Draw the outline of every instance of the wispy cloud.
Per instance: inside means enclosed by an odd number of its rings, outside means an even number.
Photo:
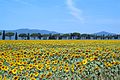
[[[67,5],[67,6],[70,10],[70,14],[72,15],[83,23],[84,21],[82,14],[82,10],[76,7],[75,6],[73,0],[68,0],[66,1]]]

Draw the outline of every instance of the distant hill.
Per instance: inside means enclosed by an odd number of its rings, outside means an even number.
[[[49,33],[53,34],[57,34],[59,32],[46,30],[32,29],[28,29],[24,28],[26,29],[22,29],[12,30],[4,30],[7,32],[15,32],[13,33],[17,32],[18,34],[23,33],[31,33],[29,34],[33,33],[37,33],[46,34],[51,34]],[[105,32],[107,31],[100,31],[102,32],[92,33],[95,35],[115,35],[115,33]],[[1,33],[3,30],[0,30]],[[60,34],[65,34],[63,33],[62,33]]]
[[[107,31],[100,31],[102,32],[93,33],[96,35],[115,35],[115,33],[105,32]]]
[[[18,29],[16,30],[4,30],[7,32],[15,32],[13,33],[17,32],[18,34],[23,33],[31,33],[29,34],[33,33],[37,33],[46,34],[51,34],[49,33],[54,34],[58,33],[59,32],[45,30],[33,29]],[[0,30],[1,33],[3,30]]]

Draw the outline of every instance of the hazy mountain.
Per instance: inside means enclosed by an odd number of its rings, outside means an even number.
[[[102,32],[93,33],[96,35],[115,35],[115,33],[105,32],[107,31],[100,31]]]
[[[29,34],[33,33],[37,33],[46,34],[51,34],[49,33],[54,34],[58,33],[59,32],[45,30],[33,29],[18,29],[16,30],[4,30],[7,32],[15,32],[13,33],[17,32],[18,34],[23,33],[31,33]],[[1,33],[3,30],[0,30]]]
[[[31,33],[29,34],[33,33],[37,33],[46,34],[51,34],[49,33],[54,34],[59,33],[55,31],[42,30],[36,29],[18,29],[16,30],[4,30],[7,32],[15,32],[13,33],[17,32],[18,34],[23,33]],[[95,33],[92,34],[99,35],[115,35],[115,33],[105,32],[107,31],[103,31]],[[3,30],[0,30],[1,33]],[[62,34],[62,33],[61,32],[61,34]]]

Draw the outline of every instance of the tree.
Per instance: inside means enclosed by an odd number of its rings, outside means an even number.
[[[3,30],[2,36],[2,40],[5,40],[5,30]]]
[[[15,40],[18,40],[18,36],[16,31],[15,36]]]
[[[14,34],[13,32],[8,32],[4,35],[10,38],[8,39],[11,40],[11,37],[15,35]]]
[[[0,37],[2,35],[1,31],[0,33]]]
[[[87,39],[87,34],[81,34],[81,39]]]
[[[105,39],[105,35],[103,35],[105,34],[101,35],[101,39],[105,40],[103,39]]]
[[[113,35],[114,37],[114,39],[118,39],[120,37],[117,35]]]
[[[41,39],[42,36],[41,33],[38,33],[38,39]]]
[[[42,38],[48,40],[49,38],[49,34],[42,34]]]
[[[0,33],[0,37],[2,35],[1,31]]]
[[[86,34],[86,39],[91,39],[91,38],[90,34]]]
[[[2,35],[1,31],[0,33],[0,37]]]
[[[33,38],[34,38],[34,40],[38,37],[38,33],[33,33],[29,36]]]
[[[93,34],[93,39],[97,39],[97,35],[95,34]]]
[[[76,32],[72,33],[70,35],[71,40],[72,39],[79,39],[80,37],[80,33]]]
[[[118,34],[118,39],[120,39],[120,34]]]
[[[59,40],[60,34],[54,34],[52,35],[56,38],[55,39]]]
[[[67,39],[68,40],[70,36],[70,34],[63,34],[62,37],[62,39]]]
[[[90,39],[94,39],[94,34],[90,34],[89,37],[90,35]]]
[[[50,33],[48,34],[49,36],[50,41],[51,39],[55,39],[54,35]]]
[[[18,35],[20,36],[18,37],[21,37],[23,39],[21,40],[26,39],[27,35],[28,34],[22,33]]]
[[[27,40],[30,40],[30,34],[28,32],[27,36]]]

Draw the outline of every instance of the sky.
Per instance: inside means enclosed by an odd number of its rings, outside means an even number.
[[[102,31],[105,31],[115,33],[120,33],[120,0],[0,0],[0,30],[12,30],[24,28],[34,29],[47,30],[54,31],[62,33],[76,32],[85,33],[94,33]]]

